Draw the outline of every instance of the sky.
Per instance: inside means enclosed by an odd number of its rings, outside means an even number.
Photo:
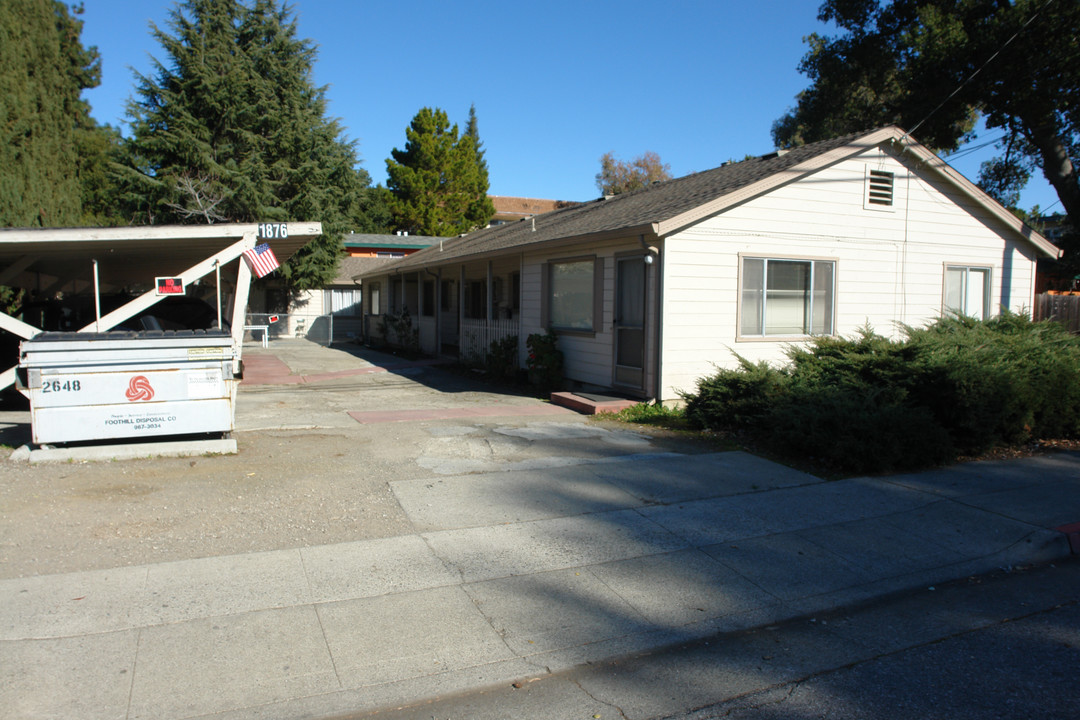
[[[473,0],[294,0],[291,6],[298,22],[298,34],[318,47],[313,83],[327,87],[328,115],[338,118],[374,183],[386,184],[386,157],[405,144],[405,129],[421,107],[439,107],[463,130],[470,105],[475,105],[493,195],[583,201],[599,196],[594,180],[605,152],[627,161],[647,151],[657,152],[676,177],[772,150],[771,125],[795,103],[795,95],[809,83],[798,71],[807,35],[833,31],[817,19],[818,0],[587,0],[526,3]],[[153,73],[152,58],[169,61],[150,32],[151,21],[167,31],[172,0],[84,0],[82,44],[98,48],[102,64],[102,85],[84,93],[97,120],[127,131],[125,106],[135,87],[134,72]],[[1020,200],[1025,209],[1037,204],[1045,211],[1058,199],[1044,179],[1035,177]],[[990,147],[946,159],[969,179],[976,180],[980,162],[994,155]],[[1000,137],[1000,131],[984,131],[974,145]]]

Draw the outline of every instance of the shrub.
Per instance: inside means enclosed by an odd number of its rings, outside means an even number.
[[[818,338],[788,352],[789,365],[781,370],[739,359],[738,370],[722,370],[699,381],[696,394],[684,395],[687,416],[696,427],[746,431],[765,448],[784,456],[814,457],[842,471],[865,472],[933,466],[961,454],[976,454],[996,446],[1016,444],[1033,438],[1080,437],[1080,339],[1053,322],[1034,323],[1024,315],[1006,312],[986,322],[962,317],[943,318],[922,329],[904,328],[904,341],[890,341],[865,328],[853,338]]]
[[[952,434],[961,452],[979,452],[995,445],[1016,443],[1032,438],[1077,437],[1080,433],[1080,339],[1055,322],[1033,322],[1025,316],[1005,311],[1001,316],[982,322],[962,317],[944,318],[923,329],[906,328],[907,343],[915,348],[921,360],[918,398]]]
[[[737,356],[741,368],[736,370],[720,369],[711,377],[699,379],[696,394],[681,394],[685,404],[685,415],[692,426],[702,429],[731,431],[754,427],[787,392],[788,375],[763,363],[753,364],[744,358]]]
[[[756,438],[771,452],[787,459],[803,459],[851,473],[867,473],[909,469],[942,463],[953,457],[954,451],[948,434],[926,408],[888,402],[881,393],[869,394],[842,387],[809,388],[792,396],[791,401],[774,407],[760,426]]]
[[[509,335],[501,339],[492,341],[490,344],[486,359],[487,370],[496,376],[507,377],[513,377],[518,369],[518,335]]]
[[[543,394],[547,394],[561,386],[563,375],[563,354],[557,349],[558,337],[553,331],[549,330],[543,334],[537,333],[528,335],[526,343],[528,351],[527,365],[530,382],[538,387],[539,391]]]

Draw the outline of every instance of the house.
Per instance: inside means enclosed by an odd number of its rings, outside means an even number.
[[[326,342],[332,332],[334,341],[360,338],[364,336],[362,309],[361,275],[439,242],[443,238],[412,235],[406,233],[390,234],[348,233],[344,239],[345,256],[340,259],[334,279],[323,288],[301,292],[295,297],[290,297],[288,290],[268,286],[264,298],[254,298],[249,311],[256,317],[273,314],[281,317],[277,331],[290,336],[304,336],[320,342]]]
[[[366,309],[374,315],[408,311],[417,319],[418,341],[423,351],[472,356],[503,335],[517,336],[519,358],[524,365],[526,337],[550,328],[558,334],[566,379],[578,387],[611,389],[645,399],[674,400],[717,366],[734,366],[734,352],[752,361],[785,362],[785,348],[816,335],[851,335],[867,324],[881,334],[897,335],[899,323],[922,325],[949,311],[984,317],[1005,308],[1024,311],[1032,306],[1037,258],[1058,256],[1059,250],[899,128],[890,126],[774,153],[458,237],[363,275],[365,293],[379,287],[380,302]]]

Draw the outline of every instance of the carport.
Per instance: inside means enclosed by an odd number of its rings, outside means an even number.
[[[228,328],[226,344],[230,344],[234,377],[240,377],[245,313],[249,295],[251,275],[249,264],[241,260],[243,253],[267,242],[281,263],[322,232],[321,223],[255,223],[196,226],[148,226],[144,227],[0,229],[0,284],[25,290],[29,301],[64,305],[70,325],[62,329],[79,334],[103,333],[146,313],[150,308],[174,294],[167,290],[192,289],[191,295],[205,301],[217,311],[216,328]],[[0,328],[25,341],[56,327],[40,326],[0,312]],[[15,354],[0,358],[0,391],[16,382]],[[102,306],[101,297],[121,298],[119,306]],[[78,316],[67,309],[76,305],[85,310]],[[134,333],[135,341],[150,333]]]

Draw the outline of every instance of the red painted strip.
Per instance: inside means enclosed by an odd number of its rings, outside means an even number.
[[[564,415],[572,413],[572,411],[549,404],[541,405],[505,405],[468,408],[440,408],[385,411],[370,411],[364,412],[354,411],[347,413],[361,424],[369,424],[414,421],[488,417]]]
[[[1065,534],[1070,546],[1071,553],[1075,555],[1080,555],[1080,523],[1072,523],[1054,528]]]

